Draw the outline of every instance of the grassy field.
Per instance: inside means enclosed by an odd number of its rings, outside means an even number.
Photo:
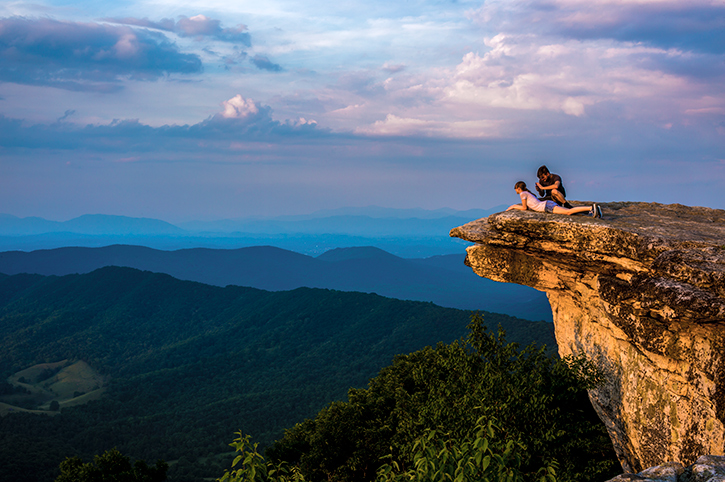
[[[98,399],[102,396],[107,380],[84,361],[76,361],[64,360],[59,362],[38,364],[22,370],[8,377],[7,382],[16,387],[22,387],[25,392],[0,396],[0,416],[13,411],[20,411],[53,415],[57,414],[59,410],[51,410],[51,404],[56,400],[60,408],[82,404]]]

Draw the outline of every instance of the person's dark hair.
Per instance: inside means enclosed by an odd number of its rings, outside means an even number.
[[[537,171],[537,178],[541,178],[543,174],[549,174],[550,172],[547,167],[546,165],[542,165]]]
[[[514,188],[515,190],[517,189],[521,189],[521,190],[530,192],[532,192],[528,190],[525,182],[523,181],[519,181],[515,184]]]

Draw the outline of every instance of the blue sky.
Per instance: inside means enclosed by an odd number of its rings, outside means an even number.
[[[64,220],[90,212],[183,221],[304,213],[347,206],[486,208],[518,201],[512,186],[518,179],[534,184],[536,167],[544,163],[563,177],[570,199],[607,201],[627,200],[725,207],[725,1],[611,0],[492,1],[229,1],[184,2],[156,1],[86,2],[72,1],[0,2],[0,213]]]

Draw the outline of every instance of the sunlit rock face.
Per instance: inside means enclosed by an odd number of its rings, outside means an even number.
[[[526,285],[546,292],[552,307],[559,355],[585,353],[603,369],[609,382],[590,393],[590,399],[608,429],[625,472],[636,472],[671,460],[689,466],[701,455],[723,455],[725,442],[725,210],[645,203],[603,203],[604,219],[581,216],[569,216],[516,211],[502,212],[453,229],[450,235],[475,243],[467,249],[466,263],[479,275],[490,279]]]

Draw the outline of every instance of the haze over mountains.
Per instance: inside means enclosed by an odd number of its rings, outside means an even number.
[[[463,264],[466,242],[448,236],[449,229],[501,209],[458,211],[367,207],[326,210],[306,215],[180,223],[176,225],[155,219],[102,215],[86,215],[62,222],[33,217],[23,218],[0,214],[0,265],[0,273],[13,274],[26,272],[47,275],[86,273],[105,266],[116,265],[169,274],[177,278],[222,286],[231,284],[275,291],[311,287],[366,292],[402,299],[433,302],[441,306],[470,310],[480,309],[533,320],[551,320],[551,310],[545,295],[526,287],[496,283],[476,276]]]
[[[446,209],[431,211],[419,209],[395,209],[369,207],[328,210],[305,215],[268,218],[248,218],[186,222],[175,225],[161,220],[107,215],[85,215],[63,222],[33,217],[20,218],[0,213],[0,251],[46,249],[67,246],[104,246],[112,244],[134,244],[163,249],[176,249],[194,247],[236,248],[245,246],[272,245],[302,253],[316,255],[333,248],[372,245],[402,257],[426,257],[441,254],[461,253],[465,243],[449,237],[447,232],[453,227],[501,210],[502,207],[461,211]]]

